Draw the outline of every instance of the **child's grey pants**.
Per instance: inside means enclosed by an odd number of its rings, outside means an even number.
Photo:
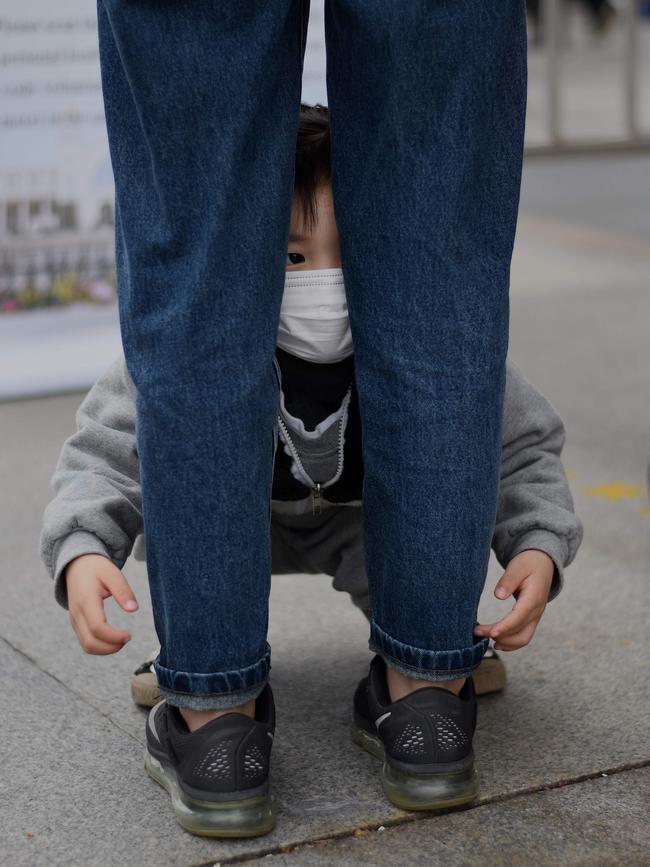
[[[323,509],[320,514],[289,515],[273,513],[271,522],[272,574],[302,573],[313,574],[323,573],[332,576],[333,589],[349,593],[354,604],[365,611],[369,611],[368,582],[365,566],[363,543],[362,508],[357,506],[334,506]]]

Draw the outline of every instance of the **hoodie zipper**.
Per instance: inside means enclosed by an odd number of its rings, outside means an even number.
[[[349,404],[351,396],[352,385],[351,383],[343,400],[344,409],[339,420],[337,468],[333,477],[328,481],[323,483],[314,481],[306,471],[291,437],[289,430],[280,413],[278,415],[278,424],[282,429],[284,437],[298,468],[306,480],[307,485],[311,488],[312,506],[312,514],[317,515],[322,512],[322,489],[334,484],[340,477],[343,467],[343,456],[344,436]]]
[[[278,422],[279,415],[277,413],[272,433],[272,462],[271,485],[271,490],[269,494],[269,526],[272,520],[272,490],[275,468],[275,464],[279,437]],[[279,395],[282,385],[282,376],[280,366],[274,354],[273,360],[274,368],[278,385],[278,406],[279,404]]]

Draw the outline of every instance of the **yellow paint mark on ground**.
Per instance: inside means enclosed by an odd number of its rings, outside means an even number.
[[[632,485],[618,481],[600,485],[587,487],[583,488],[585,492],[592,497],[606,499],[609,501],[614,501],[639,498],[645,495],[645,489],[639,485]]]
[[[650,506],[649,506],[642,508],[642,514],[649,518],[650,518]]]

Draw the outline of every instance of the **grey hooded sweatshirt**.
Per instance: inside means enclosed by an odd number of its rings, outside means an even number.
[[[133,550],[134,558],[146,561],[139,465],[136,440],[136,388],[121,354],[91,388],[76,411],[76,431],[64,442],[51,482],[55,495],[44,511],[38,551],[54,584],[55,602],[69,609],[64,569],[73,558],[88,553],[104,555],[121,569]],[[508,358],[506,370],[500,481],[492,548],[500,565],[505,569],[512,558],[525,549],[539,549],[553,558],[555,570],[548,602],[560,593],[564,582],[564,569],[573,561],[583,536],[583,524],[574,511],[574,504],[561,459],[566,434],[563,422],[552,404],[539,393]],[[295,504],[272,501],[272,511],[280,515]],[[350,501],[350,508],[359,507],[359,501]]]

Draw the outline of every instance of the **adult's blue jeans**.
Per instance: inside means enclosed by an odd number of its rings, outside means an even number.
[[[285,273],[309,0],[98,0],[98,31],[104,104],[116,193],[116,259],[121,333],[127,365],[137,389],[137,433],[149,578],[155,626],[162,649],[154,664],[162,692],[172,705],[214,710],[241,704],[258,695],[269,675],[268,604],[271,576],[270,505],[279,385],[273,361]],[[372,615],[369,646],[397,670],[422,679],[445,680],[466,676],[478,666],[489,642],[472,634],[489,559],[498,490],[509,317],[509,275],[519,202],[527,85],[527,38],[524,0],[328,0],[325,8],[327,87],[332,143],[332,185],[353,340],[363,436],[364,546]]]

